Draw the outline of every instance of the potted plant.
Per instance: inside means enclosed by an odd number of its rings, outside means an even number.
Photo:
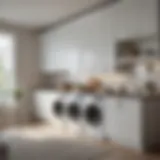
[[[16,89],[14,92],[14,97],[17,102],[18,102],[23,98],[23,94],[24,95],[22,90],[20,89]]]

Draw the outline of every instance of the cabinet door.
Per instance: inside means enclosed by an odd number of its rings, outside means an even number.
[[[80,58],[79,68],[79,72],[83,74],[83,75],[94,74],[96,72],[96,68],[99,66],[96,66],[96,55],[94,53],[90,52],[83,52],[85,53],[81,53]]]
[[[56,65],[56,53],[52,44],[53,42],[51,36],[50,38],[48,34],[43,34],[45,35],[41,35],[40,40],[40,44],[41,48],[40,53],[40,67],[42,71],[46,71],[49,72],[47,71],[55,70],[57,68]]]
[[[77,73],[79,61],[79,54],[77,52],[73,51],[69,50],[71,51],[61,52],[61,53],[57,55],[57,60],[56,58],[57,62],[57,69],[67,70],[68,71],[72,74],[73,74]]]
[[[54,40],[52,36],[48,35],[43,35],[40,40],[41,47],[40,62],[40,66],[43,71],[51,72],[59,70],[66,70],[72,73],[73,73],[77,72],[79,61],[79,53],[75,50],[70,47],[61,46],[59,43],[54,42]]]
[[[142,122],[142,106],[140,100],[132,97],[128,97],[126,98],[120,98],[119,107],[118,109],[117,107],[117,123],[119,127],[119,133],[117,136],[122,144],[126,145],[127,146],[132,147],[136,149],[142,149],[143,144],[142,143]]]
[[[118,143],[121,145],[122,145],[136,149],[140,149],[142,148],[141,137],[142,132],[141,130],[142,126],[141,121],[142,123],[141,110],[141,104],[137,99],[127,98],[120,97],[120,98],[110,100],[110,103],[108,103],[107,112],[107,126],[108,130],[107,133],[109,134],[109,138],[110,138],[117,143]]]

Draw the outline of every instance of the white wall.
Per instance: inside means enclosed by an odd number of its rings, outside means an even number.
[[[38,80],[38,38],[36,34],[30,31],[26,30],[0,22],[0,32],[4,32],[11,33],[15,37],[16,43],[15,51],[16,57],[16,71],[17,83],[17,87],[21,89],[24,93],[24,96],[21,102],[18,107],[18,113],[15,113],[16,119],[20,122],[26,123],[30,118],[29,113],[32,107],[32,89],[36,84]],[[5,109],[9,110],[13,109],[12,106],[9,106]],[[2,113],[10,113],[10,111],[5,111]],[[0,106],[0,110],[1,108],[5,110],[3,106]],[[5,115],[2,116],[5,117]],[[10,117],[10,115],[7,116]],[[4,119],[1,120],[4,121]]]
[[[41,57],[41,69],[46,72],[51,72],[58,68],[67,68],[74,73],[78,73],[78,75],[89,73],[91,74],[96,73],[107,71],[112,71],[115,63],[115,46],[118,40],[154,34],[157,30],[157,0],[122,0],[122,1],[114,5],[110,8],[106,8],[93,13],[69,23],[57,29],[51,29],[47,32],[41,35],[42,54]]]

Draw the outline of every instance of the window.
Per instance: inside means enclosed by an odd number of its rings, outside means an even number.
[[[0,32],[0,104],[9,104],[14,102],[13,94],[15,89],[15,66],[14,61],[15,63],[14,57],[15,59],[14,48],[14,39],[12,35],[8,34],[2,34]]]

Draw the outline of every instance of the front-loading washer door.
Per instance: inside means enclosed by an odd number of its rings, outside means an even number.
[[[85,119],[88,124],[95,126],[101,125],[101,124],[103,120],[103,114],[101,109],[100,106],[99,106],[96,104],[90,104],[86,107],[85,114]]]
[[[64,112],[64,105],[62,101],[61,100],[57,100],[57,101],[53,103],[53,108],[52,108],[55,115],[59,117],[63,116]]]
[[[77,102],[73,102],[69,104],[68,107],[67,111],[68,113],[68,117],[69,117],[73,120],[79,120],[82,114],[81,111],[81,107]]]

